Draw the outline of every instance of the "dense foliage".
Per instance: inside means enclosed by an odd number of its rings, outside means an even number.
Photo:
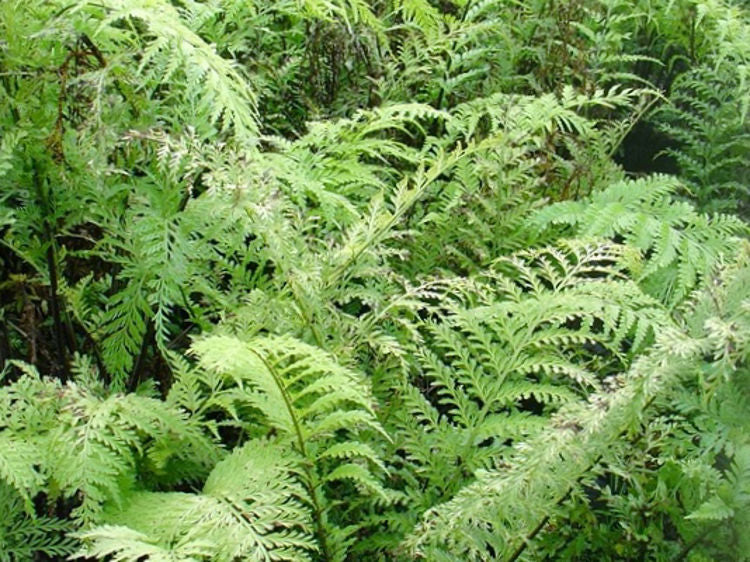
[[[5,0],[0,12],[0,561],[85,559],[130,562],[274,560],[600,560],[750,560],[750,183],[750,7],[734,0]]]

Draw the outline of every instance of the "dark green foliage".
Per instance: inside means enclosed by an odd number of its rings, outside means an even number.
[[[702,208],[714,211],[735,211],[746,217],[748,212],[747,202],[750,197],[746,180],[750,174],[750,122],[747,115],[747,102],[743,99],[744,81],[725,68],[725,62],[718,69],[699,67],[680,76],[672,86],[671,104],[660,110],[660,128],[676,142],[676,148],[666,149],[666,154],[674,158],[682,176],[688,184],[690,193]]]
[[[747,243],[750,28],[746,3],[723,0],[529,0],[256,0],[18,0],[0,3],[0,521],[0,561],[91,559],[119,561],[358,560],[748,560],[750,512],[750,250]],[[662,134],[664,145],[635,147],[642,130]],[[652,173],[658,161],[674,168],[674,175]],[[637,160],[638,171],[617,164]]]

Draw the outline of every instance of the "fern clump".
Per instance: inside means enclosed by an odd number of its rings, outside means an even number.
[[[750,161],[747,156],[750,149],[750,131],[747,119],[747,110],[740,107],[740,119],[737,115],[741,97],[741,87],[736,76],[726,71],[722,65],[718,69],[700,68],[680,76],[673,85],[671,104],[660,110],[663,119],[660,123],[661,130],[676,142],[676,147],[666,149],[665,153],[676,161],[682,176],[700,208],[716,212],[731,212],[738,209],[745,216],[747,212],[745,203],[748,197],[748,189],[744,181],[750,169]]]
[[[428,512],[426,518],[406,543],[415,553],[436,558],[446,549],[469,559],[492,559],[497,554],[516,560],[538,535],[549,529],[548,522],[558,517],[565,517],[570,502],[581,501],[580,487],[610,464],[609,456],[619,454],[611,445],[623,436],[634,438],[647,423],[644,417],[661,396],[674,391],[686,376],[699,376],[702,370],[700,355],[719,353],[724,359],[717,365],[721,376],[729,376],[736,368],[736,362],[746,360],[747,344],[744,339],[748,311],[728,311],[723,306],[740,295],[746,301],[746,292],[734,283],[720,297],[707,290],[696,296],[695,306],[700,308],[705,323],[702,331],[693,331],[687,326],[676,325],[659,334],[652,350],[613,380],[613,386],[562,409],[554,423],[537,437],[517,448],[516,457],[479,475],[476,482],[468,486],[448,502]],[[729,319],[733,318],[735,328],[721,335],[716,326]],[[709,508],[707,504],[691,518],[706,518]],[[728,351],[724,347],[729,339],[739,345]],[[744,448],[739,448],[737,462],[744,463]],[[731,482],[737,478],[737,467],[728,476]],[[714,510],[712,517],[728,517]]]
[[[748,512],[748,280],[747,217],[748,11],[733,0],[576,0],[568,2],[492,0],[220,0],[16,0],[0,3],[0,510],[0,560],[240,561],[451,560],[746,560]]]

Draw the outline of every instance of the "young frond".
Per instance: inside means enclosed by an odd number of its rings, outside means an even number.
[[[335,362],[328,354],[319,349],[289,337],[259,337],[247,343],[229,336],[214,336],[196,342],[192,348],[204,368],[231,376],[237,384],[249,385],[246,400],[263,414],[270,426],[295,439],[302,450],[308,441],[329,437],[338,430],[353,430],[362,425],[377,428],[368,389],[361,376]]]

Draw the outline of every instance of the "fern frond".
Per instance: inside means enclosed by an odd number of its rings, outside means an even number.
[[[129,20],[141,22],[148,30],[149,40],[145,41],[140,69],[149,84],[167,83],[180,67],[185,75],[184,90],[180,93],[206,124],[219,126],[221,130],[232,129],[238,140],[247,146],[252,146],[257,142],[258,130],[256,119],[256,95],[236,65],[218,55],[214,47],[206,43],[197,32],[186,24],[180,12],[185,12],[190,20],[191,9],[198,4],[189,3],[181,10],[168,2],[149,0],[128,1],[118,0],[108,0],[103,3],[81,0],[71,14],[78,10],[90,12],[101,21],[96,34],[111,33],[120,40],[139,40],[138,34],[128,37],[128,33],[118,29],[120,22]]]
[[[356,440],[357,432],[368,429],[383,432],[375,417],[369,389],[360,375],[340,365],[326,352],[287,336],[257,337],[247,342],[228,336],[213,336],[194,343],[192,349],[204,369],[230,378],[242,391],[236,397],[261,414],[263,423],[281,435],[284,442],[298,454],[304,484],[315,514],[315,533],[323,556],[337,558],[345,554],[347,534],[327,521],[331,507],[323,489],[325,483],[350,481],[368,491],[386,495],[367,464],[382,466],[372,448]],[[347,436],[346,441],[336,437],[339,433]]]
[[[575,234],[586,237],[623,238],[626,243],[640,251],[645,258],[634,272],[648,291],[673,306],[680,302],[711,270],[724,256],[731,256],[736,248],[738,236],[747,232],[747,227],[740,219],[725,215],[699,215],[688,202],[675,202],[671,196],[680,186],[679,180],[666,176],[657,175],[647,178],[613,184],[603,191],[593,195],[586,201],[557,203],[535,213],[530,222],[535,228],[544,229],[556,225],[572,226]]]
[[[88,545],[77,553],[79,557],[112,554],[124,561],[149,560],[216,560],[228,562],[239,558],[296,561],[307,560],[314,545],[309,533],[310,515],[301,502],[305,492],[295,480],[299,460],[287,449],[266,441],[250,441],[217,464],[208,477],[201,494],[149,492],[134,492],[126,497],[121,508],[110,508],[104,516],[105,525],[77,534]]]
[[[611,389],[591,395],[586,401],[568,403],[553,419],[553,424],[534,438],[518,446],[514,454],[503,461],[503,465],[478,475],[478,479],[460,492],[451,500],[427,512],[423,521],[405,543],[413,555],[433,556],[438,553],[454,555],[469,560],[488,560],[498,556],[518,559],[528,547],[533,552],[533,542],[547,523],[564,511],[563,505],[583,480],[613,453],[608,447],[625,434],[636,431],[647,409],[660,397],[672,391],[688,376],[701,376],[700,359],[714,347],[711,324],[732,317],[737,326],[747,326],[749,310],[727,310],[721,300],[747,294],[736,285],[716,295],[707,287],[695,299],[703,328],[691,333],[676,324],[664,324],[651,351],[633,363],[630,369],[617,377],[617,384]],[[735,341],[730,356],[736,360],[746,356],[749,340],[747,334],[738,339],[738,331],[718,336],[722,344]],[[727,374],[734,368],[730,362],[717,369]],[[747,264],[740,267],[742,277],[747,274]],[[731,276],[733,272],[730,267],[722,274]],[[710,512],[717,513],[714,504]]]
[[[657,326],[670,322],[664,308],[622,277],[621,249],[613,245],[573,243],[561,246],[523,252],[497,262],[491,270],[482,273],[481,280],[464,298],[448,293],[432,299],[438,304],[422,303],[421,319],[416,321],[416,336],[407,367],[410,380],[399,385],[398,406],[393,416],[398,454],[405,458],[398,463],[417,481],[406,484],[406,492],[426,510],[471,484],[473,473],[512,462],[517,442],[541,440],[546,428],[583,398],[606,388],[603,373],[611,374],[629,365],[633,357],[653,341]],[[435,552],[419,551],[430,558]],[[464,555],[459,551],[450,551],[456,556]]]
[[[0,562],[13,562],[19,560],[30,560],[40,554],[52,557],[63,557],[71,553],[74,548],[73,540],[63,535],[72,529],[72,525],[67,521],[50,517],[38,517],[30,511],[27,499],[23,497],[10,487],[0,481],[0,504],[3,510],[3,517],[0,523]]]
[[[56,493],[65,498],[75,498],[74,517],[80,522],[91,523],[98,519],[105,503],[120,501],[137,462],[153,462],[151,468],[157,473],[164,467],[158,465],[173,455],[194,456],[197,466],[215,463],[218,458],[216,447],[202,435],[201,431],[186,420],[183,412],[172,410],[161,401],[136,395],[100,397],[72,382],[64,386],[47,379],[25,377],[3,389],[3,401],[10,400],[16,412],[0,436],[8,444],[2,464],[10,472],[3,476],[5,481],[20,488],[20,494],[35,492],[36,480],[54,481]],[[35,463],[24,466],[23,461],[31,452],[35,450]]]

